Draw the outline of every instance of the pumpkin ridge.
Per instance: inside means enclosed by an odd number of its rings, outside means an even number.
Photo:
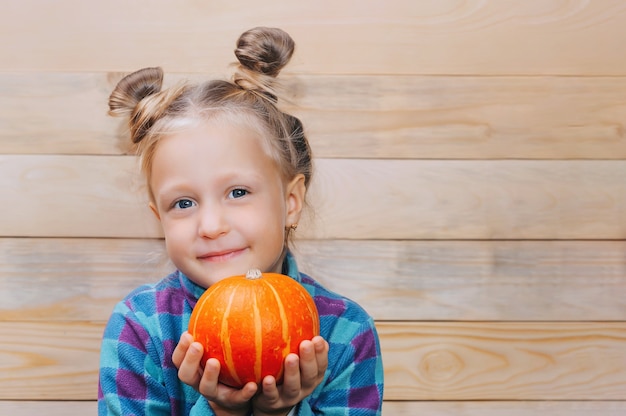
[[[238,288],[234,288],[229,297],[228,303],[223,315],[220,335],[220,339],[222,344],[224,362],[230,374],[237,383],[241,385],[241,381],[235,367],[230,339],[230,331],[228,318],[229,316],[231,307]]]
[[[253,312],[254,326],[255,334],[254,332],[255,350],[254,371],[254,375],[256,380],[260,380],[262,375],[263,345],[262,335],[263,330],[262,326],[261,313],[259,309],[257,298],[256,296],[253,296]]]
[[[273,294],[279,309],[279,313],[281,320],[282,338],[285,343],[283,350],[282,356],[285,357],[291,352],[291,337],[289,329],[290,321],[286,313],[282,298],[277,291],[271,281],[266,281],[266,283],[272,292]],[[281,370],[279,376],[278,374],[277,380],[281,379],[283,374],[283,366],[281,366]]]
[[[199,314],[192,314],[190,321],[188,325],[188,330],[193,336],[195,341],[201,342],[202,344],[206,344],[206,339],[200,340],[196,338],[198,334],[198,326],[203,322],[202,316],[207,314],[203,314],[197,313]],[[208,302],[210,298],[212,298],[213,293],[210,293],[205,296],[201,296],[197,301],[196,305],[199,310],[204,310],[204,305]]]
[[[316,306],[313,297],[308,298],[304,296],[302,296],[308,309],[309,315],[311,318],[313,334],[318,336],[320,332],[320,323],[318,311]]]

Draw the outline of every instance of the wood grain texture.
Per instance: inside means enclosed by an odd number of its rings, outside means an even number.
[[[171,269],[167,260],[162,240],[88,239],[27,239],[0,239],[0,316],[0,321],[52,321],[56,322],[87,321],[102,323],[107,321],[116,303],[133,290],[141,285],[155,282],[166,275]]]
[[[48,235],[122,237],[140,236],[145,237],[160,236],[159,226],[149,210],[144,185],[138,174],[138,162],[134,157],[78,156],[66,156],[58,155],[25,157],[0,155],[0,186],[4,191],[8,205],[4,211],[11,220],[0,223],[0,234],[4,236],[44,236]],[[26,204],[14,202],[27,200],[38,202]],[[119,225],[107,223],[106,216]]]
[[[97,388],[100,342],[104,325],[84,322],[46,323],[0,322],[0,400],[92,400],[97,398]]]
[[[601,401],[583,402],[579,401],[565,402],[521,402],[517,401],[509,402],[436,402],[397,401],[384,401],[383,406],[383,415],[408,416],[422,415],[439,416],[523,416],[540,414],[544,416],[587,416],[591,415],[614,416],[622,416],[626,411],[626,406],[625,402]],[[38,416],[44,414],[48,416],[81,416],[97,414],[97,403],[93,401],[0,401],[0,414],[15,416]]]
[[[97,415],[97,402],[94,400],[89,400],[85,401],[0,401],[0,414],[4,415],[19,416],[37,416],[41,415],[52,416],[76,416]]]
[[[309,272],[329,288],[352,298],[362,305],[378,320],[438,320],[537,321],[586,320],[605,321],[626,320],[626,301],[622,295],[626,289],[626,241],[588,241],[383,241],[312,240],[297,242],[295,248],[300,266],[305,272]]]
[[[557,402],[551,401],[530,402],[518,401],[496,401],[492,402],[470,401],[437,402],[431,401],[384,401],[383,406],[383,415],[406,416],[426,415],[431,416],[526,416],[531,415],[554,416],[589,416],[593,415],[612,416],[623,416],[626,412],[626,406],[625,402],[609,401],[561,401]]]
[[[390,323],[378,325],[385,364],[385,397],[389,400],[609,400],[622,400],[626,391],[626,323],[521,323],[483,322],[461,323]]]
[[[301,240],[295,245],[299,266],[329,288],[358,302],[377,320],[409,320],[568,321],[574,320],[611,321],[626,321],[626,241],[403,241]],[[0,321],[80,321],[105,322],[116,303],[139,285],[156,281],[171,270],[161,240],[0,238]]]
[[[455,2],[434,0],[381,2],[376,0],[335,2],[330,0],[307,3],[283,0],[266,4],[247,0],[235,3],[223,1],[174,3],[163,0],[144,0],[131,3],[116,0],[87,5],[79,0],[63,0],[54,4],[33,0],[20,2],[3,2],[0,6],[0,32],[5,39],[20,40],[0,43],[0,55],[12,57],[1,62],[0,71],[28,71],[44,69],[52,71],[72,71],[133,70],[142,66],[161,65],[173,71],[194,71],[221,70],[233,59],[232,50],[239,34],[248,28],[260,25],[281,27],[291,33],[299,47],[292,70],[299,72],[319,73],[440,74],[549,74],[622,75],[626,73],[626,64],[621,53],[623,28],[626,21],[626,5],[620,0],[574,1],[540,0],[512,2],[474,0]]]
[[[329,239],[626,239],[626,199],[622,178],[626,177],[626,161],[451,161],[316,159],[317,174],[309,193],[316,216],[304,219],[298,232],[302,237]],[[0,155],[0,205],[9,220],[0,224],[0,236],[75,237],[161,237],[159,227],[149,209],[134,157],[123,156]]]
[[[560,323],[435,323],[421,322],[405,323],[379,322],[378,327],[385,366],[385,400],[622,400],[626,386],[626,322],[601,324],[584,322]],[[96,398],[99,348],[102,325],[90,323],[0,322],[0,400],[92,400]]]
[[[123,144],[117,141],[116,134],[119,124],[111,117],[107,116],[108,106],[108,96],[116,84],[107,82],[107,77],[99,73],[88,74],[80,73],[58,73],[38,72],[36,73],[5,73],[0,75],[0,153],[11,154],[23,153],[102,154],[123,153]]]
[[[362,76],[300,75],[284,77],[294,103],[286,108],[303,119],[315,155],[320,158],[483,159],[513,158],[556,159],[626,159],[626,141],[624,122],[626,118],[626,77],[463,77],[437,76]],[[127,149],[128,133],[124,121],[107,116],[107,99],[122,74],[29,72],[25,73],[0,73],[0,154],[123,154]],[[171,85],[186,80],[201,82],[210,76],[167,73],[166,84]]]
[[[460,77],[438,76],[330,76],[301,77],[294,81],[299,89],[294,111],[306,122],[314,152],[321,157],[481,159],[623,159],[626,155],[626,140],[624,129],[626,78],[556,77]]]

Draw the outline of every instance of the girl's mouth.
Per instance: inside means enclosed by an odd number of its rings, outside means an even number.
[[[197,257],[200,261],[215,262],[221,262],[229,260],[237,256],[242,253],[246,249],[236,249],[234,250],[228,250],[217,252],[213,252],[207,253]]]

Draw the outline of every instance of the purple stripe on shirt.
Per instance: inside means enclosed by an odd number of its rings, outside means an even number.
[[[134,372],[123,369],[118,369],[116,375],[116,382],[118,396],[140,400],[145,400],[147,397],[147,391],[145,381],[142,376]]]
[[[379,409],[380,405],[380,394],[378,389],[376,385],[370,385],[365,387],[359,388],[353,388],[349,390],[349,397],[348,404],[350,408],[358,408],[375,410]]]
[[[315,296],[315,303],[317,307],[319,315],[322,316],[328,315],[333,316],[340,316],[344,313],[346,309],[346,305],[342,300],[334,299],[322,296]]]
[[[119,341],[125,343],[134,347],[144,353],[147,353],[146,346],[149,340],[149,335],[146,330],[146,329],[136,322],[132,321],[128,321],[122,330],[119,337]]]
[[[174,315],[182,315],[184,308],[185,298],[172,290],[164,290],[155,294],[157,312],[160,314],[166,313]]]
[[[377,357],[377,352],[375,348],[375,340],[374,335],[372,331],[368,331],[363,333],[356,336],[351,342],[351,343],[355,350],[355,363],[359,363],[369,359]]]

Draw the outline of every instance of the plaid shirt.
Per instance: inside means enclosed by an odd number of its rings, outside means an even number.
[[[98,396],[98,415],[215,415],[207,400],[191,387],[181,382],[171,358],[180,336],[187,328],[192,309],[205,289],[195,284],[177,270],[156,284],[139,287],[117,304],[106,327],[102,341]],[[321,335],[330,343],[329,363],[323,382],[295,408],[295,415],[380,415],[383,395],[383,370],[378,337],[372,318],[358,305],[352,301],[327,290],[307,275],[298,272],[295,261],[289,253],[285,262],[286,274],[300,282],[313,297],[320,315]]]

